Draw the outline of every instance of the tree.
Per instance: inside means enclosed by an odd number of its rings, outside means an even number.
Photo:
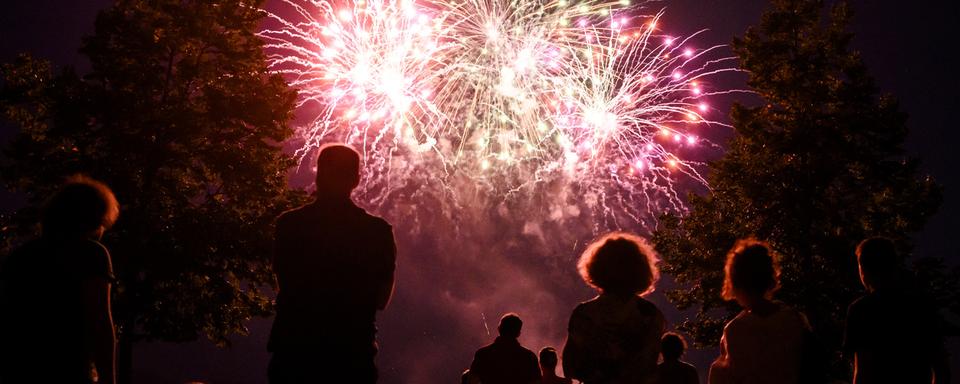
[[[918,160],[905,154],[902,146],[907,133],[906,118],[892,97],[880,95],[861,58],[847,47],[852,35],[844,30],[852,13],[843,2],[826,12],[820,0],[775,0],[760,22],[732,44],[743,68],[749,73],[748,85],[765,101],[761,106],[734,105],[731,116],[736,133],[723,157],[710,165],[710,195],[690,197],[690,213],[686,216],[665,216],[653,238],[666,263],[665,271],[673,275],[681,288],[668,293],[668,297],[682,309],[697,308],[696,316],[682,326],[702,345],[714,345],[719,339],[723,325],[739,308],[720,299],[725,254],[737,238],[751,236],[767,240],[782,254],[782,288],[776,296],[806,313],[821,339],[836,350],[840,340],[847,305],[862,293],[854,252],[856,244],[866,237],[880,235],[894,239],[908,254],[911,234],[919,230],[940,204],[940,187],[929,177],[919,175]]]
[[[121,356],[137,340],[190,341],[202,335],[224,345],[229,334],[246,332],[243,322],[253,316],[270,314],[272,304],[261,289],[274,283],[269,268],[272,221],[279,212],[302,200],[302,194],[287,191],[286,173],[294,161],[282,151],[281,143],[293,134],[287,123],[292,118],[296,95],[279,75],[268,72],[256,31],[261,1],[121,0],[98,16],[94,35],[85,39],[81,52],[89,57],[93,69],[83,77],[68,69],[54,76],[48,63],[26,56],[3,66],[0,99],[3,116],[21,129],[5,151],[0,169],[6,187],[30,195],[29,206],[18,212],[11,225],[4,226],[4,238],[31,233],[38,205],[68,174],[86,173],[111,185],[121,203],[121,219],[104,240],[111,250],[118,278],[114,310],[121,336]]]

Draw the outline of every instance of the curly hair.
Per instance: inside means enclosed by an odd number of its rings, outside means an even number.
[[[603,236],[589,245],[579,258],[578,269],[581,276],[586,283],[602,292],[623,295],[647,294],[654,290],[654,286],[659,277],[659,272],[657,266],[659,259],[657,254],[649,243],[640,236],[621,232],[613,232]]]
[[[111,189],[103,183],[83,175],[76,175],[67,179],[65,183],[47,203],[44,210],[42,222],[42,229],[45,234],[85,234],[102,228],[109,229],[116,221],[119,215],[119,205]]]
[[[780,270],[776,254],[767,243],[756,239],[748,238],[737,241],[727,254],[725,269],[725,276],[722,291],[722,297],[726,300],[735,300],[737,292],[764,296],[772,295],[779,287]]]

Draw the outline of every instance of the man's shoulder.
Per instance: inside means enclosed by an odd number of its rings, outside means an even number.
[[[484,357],[491,353],[495,350],[495,345],[494,343],[490,343],[480,348],[475,352],[475,356],[479,358]]]
[[[662,311],[653,303],[649,301],[642,297],[637,296],[637,308],[642,315],[648,316],[663,317]]]
[[[311,216],[314,210],[313,207],[313,203],[310,203],[285,211],[278,216],[276,220],[277,225],[286,224],[302,220],[307,217]]]
[[[77,246],[79,251],[96,258],[100,258],[105,257],[109,258],[109,252],[105,246],[101,242],[94,240],[88,239],[85,239],[78,241]]]
[[[379,230],[387,230],[392,231],[392,227],[391,224],[381,217],[372,214],[361,208],[358,208],[359,213],[363,219],[366,224],[370,226]]]
[[[529,349],[525,347],[521,346],[520,348],[522,349],[522,353],[528,357],[533,359],[533,360],[538,362],[539,360],[536,353]]]
[[[726,335],[735,334],[739,332],[743,327],[748,327],[749,320],[748,318],[749,314],[746,310],[742,310],[732,319],[724,326],[724,332]]]
[[[875,294],[871,293],[867,293],[851,302],[848,307],[848,314],[858,315],[867,312],[873,311],[877,304],[878,300]]]

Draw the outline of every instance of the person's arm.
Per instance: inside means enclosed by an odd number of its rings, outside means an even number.
[[[588,338],[586,320],[578,311],[579,307],[572,312],[568,327],[568,336],[562,351],[562,365],[565,376],[574,379],[582,381],[586,379],[584,370],[586,355],[583,344]]]
[[[931,352],[930,357],[930,362],[934,377],[933,384],[947,384],[951,383],[951,376],[949,359],[949,355],[944,338],[944,322],[934,303],[928,303],[928,317],[927,321],[935,326],[929,327],[930,335],[930,346],[928,347]]]
[[[531,351],[529,355],[529,365],[528,363],[529,370],[528,374],[530,379],[528,384],[538,384],[541,382],[542,374],[540,368],[539,362],[536,354]]]
[[[934,384],[951,384],[951,377],[949,363],[948,358],[946,354],[942,354],[933,360]]]
[[[84,333],[88,339],[89,353],[96,367],[99,384],[114,384],[116,380],[116,337],[114,323],[112,318],[110,301],[111,285],[109,281],[103,278],[90,278],[84,280],[82,286],[84,302],[84,323],[86,327]]]
[[[858,300],[850,304],[848,308],[844,326],[844,332],[841,347],[841,351],[843,358],[849,360],[850,368],[853,374],[852,377],[854,383],[858,382],[858,375],[859,357],[857,351],[860,347],[860,336],[861,326],[858,316]]]
[[[388,228],[381,244],[384,253],[387,259],[381,276],[376,294],[377,306],[377,310],[384,310],[388,306],[395,289],[396,247],[392,228]]]
[[[708,375],[708,384],[723,384],[734,383],[733,376],[731,369],[728,346],[728,337],[727,330],[726,328],[720,342],[720,354],[716,360],[711,364]]]
[[[280,272],[280,261],[283,257],[285,250],[288,245],[289,240],[286,239],[286,232],[284,223],[284,218],[282,215],[275,221],[273,241],[273,252],[271,260],[272,274],[275,289],[278,294],[280,290],[280,280],[279,276]]]
[[[475,381],[480,382],[486,371],[485,360],[481,354],[479,350],[475,354],[474,358],[470,365],[469,372],[472,377]]]

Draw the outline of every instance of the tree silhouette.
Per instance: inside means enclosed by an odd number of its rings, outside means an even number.
[[[302,194],[287,191],[287,171],[294,161],[282,152],[281,143],[293,134],[287,123],[292,117],[296,96],[280,76],[267,71],[259,39],[255,35],[262,1],[120,0],[98,16],[94,35],[85,39],[81,50],[90,60],[93,69],[83,77],[68,69],[54,76],[49,63],[26,56],[4,66],[0,103],[4,116],[21,129],[5,151],[0,171],[7,187],[30,195],[29,206],[19,211],[4,227],[4,239],[32,233],[37,211],[42,199],[67,176],[80,171],[110,184],[121,203],[121,219],[105,239],[112,253],[119,280],[113,305],[121,336],[121,369],[129,364],[130,343],[140,340],[191,341],[203,335],[223,345],[231,333],[245,333],[243,322],[253,316],[270,314],[272,304],[260,289],[273,283],[269,268],[272,221],[279,212],[302,200]]]
[[[751,236],[767,240],[782,254],[782,288],[776,296],[805,312],[821,338],[835,350],[840,341],[846,306],[862,293],[854,252],[856,244],[867,236],[884,235],[896,240],[908,254],[911,234],[919,230],[940,205],[940,187],[929,177],[920,175],[917,159],[904,154],[903,143],[907,133],[906,118],[892,97],[880,95],[861,58],[847,47],[852,35],[844,30],[852,13],[843,2],[827,11],[819,0],[775,0],[758,25],[749,29],[743,37],[734,40],[733,47],[749,77],[748,84],[765,102],[757,107],[735,105],[731,115],[736,134],[729,143],[726,155],[711,165],[711,194],[690,197],[691,212],[686,217],[666,216],[653,237],[666,263],[664,270],[675,277],[681,288],[668,293],[668,297],[682,309],[697,308],[697,315],[683,325],[701,346],[718,342],[724,322],[737,311],[736,304],[723,302],[720,296],[725,253],[738,237]],[[927,271],[940,277],[941,285],[957,287],[955,276]]]

